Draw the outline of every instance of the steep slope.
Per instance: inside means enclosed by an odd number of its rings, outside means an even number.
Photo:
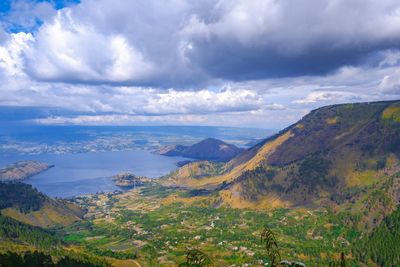
[[[400,246],[397,245],[400,243],[400,209],[397,210],[385,218],[380,225],[369,234],[365,236],[359,241],[356,243],[353,249],[353,253],[358,260],[371,266],[373,261],[377,266],[397,266],[400,261]]]
[[[5,267],[10,266],[14,267],[21,266],[42,266],[53,267],[60,266],[108,267],[111,266],[105,259],[79,251],[75,246],[74,251],[63,242],[61,237],[56,234],[56,232],[29,225],[18,221],[0,214],[0,265]]]
[[[159,154],[167,156],[180,156],[197,159],[214,161],[221,162],[227,161],[231,159],[243,151],[243,149],[237,147],[231,144],[226,143],[220,140],[212,138],[207,138],[193,145],[189,146],[178,145],[161,148],[158,152]]]
[[[329,106],[314,111],[286,130],[292,132],[292,137],[282,144],[253,171],[244,173],[235,181],[236,190],[246,199],[255,200],[264,195],[274,193],[295,205],[323,199],[327,200],[335,194],[376,184],[398,172],[398,163],[400,155],[400,125],[395,116],[400,110],[400,102],[377,102],[369,103]],[[387,114],[389,109],[392,113],[389,117]]]
[[[161,182],[166,185],[171,185],[184,186],[196,188],[217,189],[233,181],[246,171],[254,170],[267,157],[272,154],[275,149],[286,140],[291,137],[291,132],[289,131],[270,139],[270,142],[266,142],[243,152],[229,162],[222,166],[212,163],[204,161],[191,163],[181,168],[167,176],[162,178]]]
[[[183,185],[188,187],[218,190],[223,204],[235,207],[265,207],[307,205],[314,203],[331,205],[334,198],[339,198],[346,194],[355,195],[349,192],[376,190],[400,171],[399,163],[400,153],[400,101],[387,101],[383,102],[349,104],[329,106],[312,111],[297,123],[285,129],[276,135],[245,151],[220,168],[218,175],[207,175],[207,170],[200,168],[199,163],[186,166],[186,171],[179,170],[164,179],[168,184]],[[192,175],[195,168],[200,175]],[[359,194],[360,198],[366,194]]]
[[[0,213],[5,216],[7,216],[24,223],[35,226],[46,227],[52,227],[62,225],[67,225],[72,223],[78,221],[83,214],[82,210],[76,206],[64,200],[55,200],[48,197],[39,192],[30,185],[19,183],[0,183]]]
[[[20,243],[28,245],[42,248],[46,248],[59,245],[60,241],[54,234],[47,230],[37,227],[22,223],[18,221],[0,214],[0,239],[4,242],[6,241]],[[0,251],[4,250],[4,247],[0,246]]]

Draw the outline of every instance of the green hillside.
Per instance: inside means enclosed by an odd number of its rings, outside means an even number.
[[[260,164],[252,170],[244,172],[232,183],[232,187],[236,184],[240,185],[240,191],[246,199],[257,199],[268,193],[274,192],[283,199],[289,201],[294,205],[332,200],[334,198],[373,187],[378,187],[399,171],[400,143],[400,123],[392,116],[388,118],[387,111],[400,109],[400,102],[379,102],[373,103],[328,106],[314,111],[292,126],[284,131],[291,133],[291,137],[283,143]]]
[[[30,185],[22,183],[8,183],[0,182],[0,210],[13,207],[21,212],[26,213],[33,211],[36,211],[42,208],[47,198],[46,196],[39,192]]]
[[[64,200],[55,200],[50,198],[39,192],[30,185],[22,183],[15,182],[8,183],[0,182],[0,214],[10,217],[22,222],[35,226],[47,227],[64,226],[68,225],[79,220],[83,214],[83,212],[79,207]]]
[[[0,215],[0,239],[4,242],[8,241],[13,242],[19,242],[23,244],[37,248],[46,249],[50,249],[51,247],[60,245],[60,240],[51,232],[38,227],[31,226],[20,222],[11,218],[4,216]]]
[[[65,201],[52,199],[39,192],[30,185],[22,183],[0,183],[0,266],[5,267],[78,267],[102,267],[111,266],[103,259],[89,254],[81,249],[72,249],[62,240],[62,236],[59,227],[67,225],[80,220],[79,216],[82,212],[78,207]],[[46,222],[46,224],[41,225],[41,222]],[[50,228],[54,229],[44,229],[43,227]]]
[[[0,198],[3,229],[1,238],[4,244],[0,259],[17,258],[21,263],[32,257],[27,251],[39,250],[40,255],[35,255],[43,260],[51,254],[51,266],[56,266],[72,253],[79,253],[73,259],[84,259],[88,257],[101,266],[107,262],[117,266],[174,266],[190,262],[190,252],[195,251],[218,266],[294,266],[273,264],[272,256],[260,239],[264,229],[270,229],[275,240],[280,259],[287,263],[296,262],[310,266],[398,266],[400,262],[398,247],[399,240],[400,168],[400,123],[399,119],[400,101],[327,106],[313,111],[298,122],[240,154],[227,163],[200,161],[188,164],[159,180],[125,192],[106,193],[79,197],[74,201],[87,211],[81,220],[82,211],[70,202],[51,199],[24,184],[0,184],[0,190],[5,193]],[[7,254],[5,247],[10,247],[19,255]],[[32,225],[50,228],[53,232]],[[46,250],[50,246],[58,250]]]
[[[361,261],[367,263],[375,262],[381,266],[397,266],[400,262],[400,209],[398,209],[383,220],[381,224],[368,235],[356,242],[353,249],[353,252],[356,258]]]
[[[164,185],[176,185],[198,190],[205,190],[218,194],[221,205],[236,208],[270,209],[278,207],[321,206],[350,211],[350,212],[365,211],[361,225],[368,228],[373,227],[394,210],[399,200],[399,179],[396,174],[400,172],[400,124],[398,117],[400,110],[400,101],[379,102],[335,105],[316,109],[296,123],[244,152],[225,164],[217,168],[206,162],[188,164],[161,180]]]

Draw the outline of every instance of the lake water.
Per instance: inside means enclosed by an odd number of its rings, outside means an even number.
[[[100,152],[69,154],[50,154],[28,155],[0,155],[0,167],[22,160],[35,160],[54,165],[54,167],[46,171],[32,177],[23,182],[31,184],[40,191],[50,196],[67,198],[79,195],[101,192],[113,191],[121,188],[114,186],[111,177],[121,172],[130,172],[136,175],[145,176],[152,178],[156,178],[165,175],[177,168],[176,162],[189,159],[178,157],[168,157],[154,154],[145,150],[134,150],[132,151],[118,151]]]

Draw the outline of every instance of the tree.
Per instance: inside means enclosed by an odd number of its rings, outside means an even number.
[[[340,267],[346,267],[346,264],[345,255],[342,251],[341,253],[340,260]]]
[[[55,265],[54,264],[51,257],[52,256],[46,255],[37,251],[31,252],[29,251],[25,253],[24,257],[24,261],[26,266],[35,267],[52,267]]]
[[[345,258],[345,256],[344,252],[341,252],[340,255],[340,260],[338,261],[334,259],[333,260],[331,255],[331,259],[329,263],[329,267],[345,267],[347,266]]]
[[[304,263],[295,261],[281,260],[281,258],[279,250],[277,241],[275,235],[271,229],[267,226],[265,226],[265,227],[261,234],[261,242],[264,243],[265,247],[266,248],[268,257],[271,262],[271,266],[273,267],[282,266],[301,267],[305,267],[306,266]]]
[[[267,225],[262,232],[261,235],[261,241],[265,246],[269,260],[271,261],[271,266],[274,267],[279,266],[281,259],[281,257],[279,251],[278,246],[275,235],[272,231]]]
[[[213,262],[211,260],[206,254],[201,251],[197,249],[186,250],[186,262],[179,265],[179,267],[199,267],[214,266]]]

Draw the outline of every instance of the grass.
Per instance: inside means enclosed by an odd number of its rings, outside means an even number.
[[[365,186],[371,185],[377,182],[380,179],[377,179],[377,171],[371,170],[366,170],[368,171],[358,172],[353,172],[348,175],[346,179],[346,183],[348,187]]]
[[[337,123],[338,121],[338,117],[334,117],[326,119],[326,123],[330,125],[333,125]]]
[[[64,241],[66,242],[73,243],[80,243],[84,241],[85,239],[85,235],[81,233],[77,233],[77,234],[72,233],[70,234],[69,235],[64,237]]]
[[[400,122],[400,106],[397,104],[395,104],[385,109],[382,113],[382,118],[385,120],[390,120],[396,122]]]
[[[61,208],[48,203],[46,203],[40,210],[31,212],[26,214],[19,211],[14,208],[9,208],[2,210],[2,214],[20,221],[31,225],[43,227],[45,228],[59,226],[65,226],[70,224],[80,219],[71,212],[66,212]]]
[[[113,219],[105,219],[106,215],[78,223],[70,227],[64,240],[81,246],[95,248],[101,251],[107,250],[122,251],[137,250],[138,257],[137,261],[143,266],[174,266],[178,263],[184,261],[184,253],[187,248],[198,248],[208,254],[215,262],[219,266],[250,264],[250,266],[263,266],[267,261],[266,254],[262,245],[259,240],[259,234],[265,225],[269,225],[277,235],[283,258],[290,260],[300,260],[313,266],[325,266],[330,259],[337,256],[342,250],[349,251],[348,244],[358,237],[359,232],[346,223],[347,213],[336,214],[326,209],[287,209],[281,208],[269,210],[240,209],[230,208],[217,208],[207,199],[197,197],[195,202],[187,202],[163,201],[163,197],[156,200],[154,196],[146,196],[137,191],[118,196],[110,215]],[[96,206],[96,202],[88,199],[87,205],[96,207],[97,211],[102,212],[102,206]],[[142,210],[143,205],[149,205],[159,202],[157,208]],[[130,206],[135,199],[143,204]],[[123,267],[124,262],[117,262]],[[127,197],[130,201],[126,202]]]

